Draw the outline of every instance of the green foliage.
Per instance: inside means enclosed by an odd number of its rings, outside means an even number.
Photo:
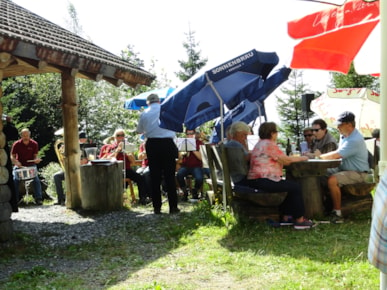
[[[276,96],[277,104],[277,109],[280,119],[281,123],[279,127],[282,134],[282,138],[285,138],[282,141],[283,145],[286,145],[287,138],[289,138],[291,142],[297,143],[297,139],[302,137],[301,136],[302,131],[305,126],[305,121],[309,118],[313,117],[314,114],[311,111],[307,116],[302,110],[302,95],[308,93],[308,88],[306,84],[304,84],[302,79],[303,75],[302,71],[293,70],[289,76],[288,85],[281,87],[282,96]]]
[[[56,173],[63,170],[62,169],[58,162],[50,162],[48,165],[40,169],[40,174],[44,179],[48,186],[47,189],[47,193],[52,196],[57,196],[53,177],[55,173]]]
[[[195,43],[195,32],[190,29],[188,33],[186,33],[187,38],[187,42],[183,42],[183,46],[186,50],[188,57],[188,61],[179,60],[180,67],[184,70],[174,73],[180,80],[185,81],[192,77],[198,71],[207,63],[208,59],[201,57],[201,52],[198,48],[199,43]]]
[[[355,70],[353,63],[351,63],[351,66],[349,71],[347,75],[340,73],[332,73],[332,83],[331,85],[336,88],[367,88],[379,91],[379,78],[371,76],[372,75],[358,75]]]

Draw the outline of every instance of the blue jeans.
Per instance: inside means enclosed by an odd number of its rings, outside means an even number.
[[[35,200],[42,200],[42,193],[40,180],[37,174],[33,179],[34,192],[34,196]],[[20,180],[16,171],[19,168],[15,166],[13,169],[13,179],[15,187],[15,193],[17,200],[18,202],[19,200],[19,186]],[[35,166],[34,166],[35,168],[37,167]]]
[[[203,178],[204,180],[203,173],[203,168],[199,167],[190,168],[186,167],[182,167],[178,170],[177,175],[177,179],[180,187],[182,188],[186,188],[185,176],[192,175],[195,181],[194,188],[199,192],[203,184]]]

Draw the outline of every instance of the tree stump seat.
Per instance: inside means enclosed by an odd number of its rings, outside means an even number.
[[[266,207],[270,207],[274,206],[275,207],[281,205],[287,196],[287,192],[267,192],[257,189],[246,186],[235,185],[233,188],[233,196],[242,199],[249,201],[261,206]]]
[[[342,196],[342,205],[341,209],[344,216],[347,216],[353,213],[358,212],[369,211],[370,214],[371,212],[373,203],[373,199],[370,193],[367,194],[362,196],[358,195],[354,195],[347,193],[343,193]]]
[[[239,220],[251,220],[261,222],[265,222],[268,220],[279,220],[280,216],[279,208],[276,206],[262,206],[255,203],[250,200],[240,198],[236,196],[231,200],[231,208],[235,216]]]
[[[369,195],[371,191],[375,188],[376,184],[377,183],[364,183],[366,182],[362,183],[350,184],[342,186],[341,191],[342,189],[342,193],[346,193],[355,196],[364,196]]]

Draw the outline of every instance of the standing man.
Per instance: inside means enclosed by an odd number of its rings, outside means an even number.
[[[13,166],[14,164],[13,174],[15,189],[17,200],[19,200],[19,182],[20,180],[16,171],[18,169],[24,167],[35,167],[37,172],[36,164],[40,164],[41,160],[38,156],[39,147],[37,142],[30,138],[30,133],[29,129],[25,128],[21,130],[21,139],[17,140],[13,145],[11,151],[11,159]],[[35,204],[42,205],[42,197],[41,184],[39,178],[37,173],[33,179]]]
[[[143,133],[146,138],[146,149],[152,184],[152,201],[155,214],[161,214],[161,207],[162,203],[161,198],[161,185],[162,177],[163,175],[166,185],[166,189],[168,194],[169,210],[170,214],[175,214],[180,212],[177,206],[177,196],[175,178],[176,159],[178,158],[178,150],[174,142],[175,132],[159,127],[160,103],[158,95],[152,94],[147,97],[147,103],[149,107],[141,114],[137,129],[137,133]]]
[[[325,160],[338,159],[342,158],[342,163],[328,178],[327,184],[332,200],[333,206],[333,210],[331,214],[331,221],[335,223],[343,221],[341,210],[341,191],[340,187],[344,185],[365,182],[369,171],[368,156],[368,151],[363,137],[359,131],[355,127],[355,116],[352,112],[344,111],[337,119],[337,127],[341,135],[338,149],[321,155],[320,158]]]

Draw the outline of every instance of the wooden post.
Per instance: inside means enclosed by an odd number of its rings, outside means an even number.
[[[63,118],[64,132],[65,154],[65,171],[66,193],[66,208],[81,208],[81,188],[80,161],[80,150],[78,134],[78,107],[76,99],[75,76],[69,71],[62,71],[62,100]]]

